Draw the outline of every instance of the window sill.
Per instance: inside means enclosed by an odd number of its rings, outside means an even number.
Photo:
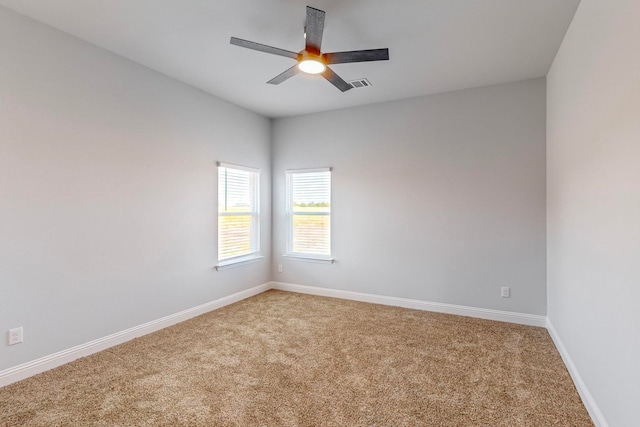
[[[332,258],[326,258],[318,256],[311,256],[292,254],[283,254],[285,258],[297,261],[301,261],[317,263],[328,264],[333,264],[336,260]]]
[[[248,256],[219,262],[215,267],[216,270],[219,271],[242,266],[248,264],[257,262],[264,258],[264,256],[258,255],[252,255]]]

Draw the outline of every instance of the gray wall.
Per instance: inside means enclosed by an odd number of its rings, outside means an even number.
[[[640,417],[637,406],[640,401],[640,229],[640,54],[640,3],[636,0],[583,0],[557,56],[548,77],[548,315],[581,376],[610,426],[640,426]]]
[[[273,277],[278,281],[399,297],[542,315],[546,314],[545,141],[545,79],[526,81],[310,115],[275,120],[273,130]],[[285,169],[333,166],[333,204],[332,235],[335,264],[327,265],[284,259],[285,241],[284,185]],[[512,299],[500,298],[500,286],[512,287]],[[277,273],[277,264],[282,264],[285,272]]]
[[[270,280],[270,121],[55,30],[0,7],[0,332],[19,326],[25,327],[25,343],[8,348],[4,336],[0,348],[0,370],[234,293]],[[216,160],[262,168],[262,245],[265,261],[216,273],[217,247],[216,211],[217,207]]]

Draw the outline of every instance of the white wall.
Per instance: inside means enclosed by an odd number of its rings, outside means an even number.
[[[640,226],[640,3],[636,0],[582,0],[573,22],[559,51],[548,78],[548,316],[609,426],[640,426],[638,407],[640,398]]]
[[[0,370],[264,283],[270,280],[270,121],[65,34],[0,7],[0,330],[4,336],[0,345]],[[213,270],[217,257],[216,211],[217,207],[216,160],[262,168],[262,248],[266,257],[262,262],[220,272]],[[9,328],[24,326],[25,343],[8,348],[4,334]]]
[[[275,120],[273,131],[273,247],[274,279],[279,281],[391,296],[542,315],[546,314],[545,193],[545,79],[526,81],[310,115]],[[289,260],[282,257],[285,249],[284,170],[333,166],[333,211],[332,234],[335,264],[329,265]],[[500,298],[500,286],[512,287],[512,299]],[[284,273],[277,273],[277,264],[283,264]]]

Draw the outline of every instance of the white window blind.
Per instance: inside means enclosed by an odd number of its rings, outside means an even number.
[[[323,258],[327,259],[331,257],[331,169],[322,169],[287,171],[287,208],[288,224],[287,255]]]
[[[259,170],[251,169],[227,164],[219,163],[218,168],[218,261],[241,259],[259,255]]]

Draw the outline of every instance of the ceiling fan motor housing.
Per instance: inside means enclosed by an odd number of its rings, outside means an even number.
[[[326,63],[322,57],[322,55],[318,55],[311,53],[310,53],[305,50],[303,50],[298,53],[298,57],[296,61],[301,62],[305,60],[312,60],[323,63],[325,65],[327,64]]]

